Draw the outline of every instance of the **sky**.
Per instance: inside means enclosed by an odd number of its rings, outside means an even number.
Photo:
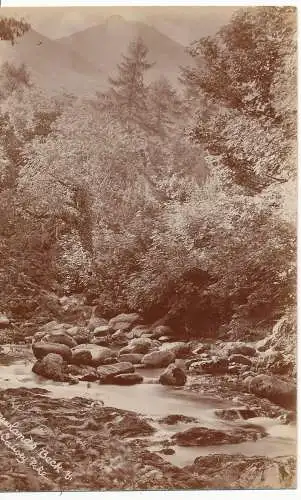
[[[18,7],[1,7],[0,16],[23,18],[29,22],[35,30],[50,38],[58,38],[84,29],[93,25],[99,24],[112,15],[121,15],[125,20],[146,22],[160,28],[164,28],[166,34],[184,44],[190,42],[197,35],[200,24],[204,35],[214,33],[219,27],[228,22],[235,9],[234,7],[205,7],[199,6],[187,7],[124,7],[119,7]]]

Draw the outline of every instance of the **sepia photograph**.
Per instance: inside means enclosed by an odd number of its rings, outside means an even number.
[[[83,492],[180,491],[241,490],[295,490],[297,486],[297,163],[297,8],[292,5],[225,5],[114,6],[0,7],[0,492]]]

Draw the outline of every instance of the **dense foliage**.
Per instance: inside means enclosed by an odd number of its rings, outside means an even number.
[[[148,52],[141,38],[131,44],[105,94],[98,94],[92,101],[63,96],[53,100],[33,86],[25,68],[3,67],[0,85],[0,177],[1,277],[0,309],[12,315],[36,314],[41,307],[41,297],[50,291],[58,294],[83,293],[91,304],[97,304],[99,313],[108,316],[125,311],[140,311],[149,322],[162,318],[184,336],[225,334],[242,338],[257,328],[279,317],[295,300],[295,221],[289,221],[285,210],[288,194],[287,186],[295,183],[295,161],[294,152],[296,128],[295,77],[296,68],[295,11],[288,8],[260,7],[241,11],[214,37],[202,39],[190,48],[196,62],[195,67],[183,69],[181,78],[185,92],[180,96],[165,77],[147,86],[144,76],[153,61],[148,61]]]

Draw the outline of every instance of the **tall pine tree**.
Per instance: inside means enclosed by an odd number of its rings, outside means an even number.
[[[109,91],[105,96],[105,102],[109,104],[111,108],[117,112],[120,119],[130,128],[135,124],[143,124],[147,107],[147,87],[144,80],[144,73],[153,66],[147,59],[148,49],[141,38],[139,37],[128,45],[128,55],[122,55],[122,61],[118,66],[118,74],[116,78],[110,77],[109,80],[111,87]]]

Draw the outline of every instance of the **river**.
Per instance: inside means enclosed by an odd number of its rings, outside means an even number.
[[[222,421],[215,414],[215,409],[235,407],[235,403],[225,402],[216,398],[197,395],[173,388],[153,383],[153,379],[158,377],[162,369],[140,370],[145,378],[144,383],[131,386],[103,385],[96,383],[80,382],[76,385],[51,381],[42,378],[32,372],[32,354],[27,353],[27,357],[5,357],[5,351],[9,352],[10,347],[3,346],[0,368],[0,389],[25,387],[30,388],[40,387],[50,391],[49,396],[59,398],[71,398],[77,396],[90,398],[96,401],[101,401],[107,406],[138,412],[152,419],[152,424],[157,430],[152,439],[158,442],[159,438],[166,439],[176,432],[198,425],[216,429],[226,429],[246,422],[239,419],[231,422]],[[191,464],[196,457],[213,453],[242,454],[250,456],[255,455],[272,457],[296,454],[296,426],[292,424],[281,424],[278,420],[264,417],[256,417],[247,421],[264,427],[268,433],[267,437],[254,441],[249,441],[244,443],[213,446],[192,447],[174,446],[175,454],[164,458],[174,464],[181,466]],[[198,423],[178,423],[174,425],[158,423],[159,417],[164,417],[171,414],[178,414],[198,418]],[[160,448],[157,444],[150,445],[150,449],[157,452]]]

